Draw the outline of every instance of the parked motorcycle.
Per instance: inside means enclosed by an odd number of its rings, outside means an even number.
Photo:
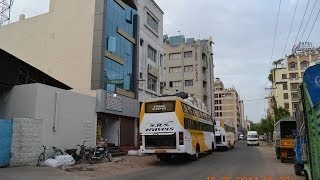
[[[94,164],[95,163],[99,160],[104,160],[106,157],[111,163],[111,155],[108,151],[107,144],[107,140],[103,141],[102,141],[99,146],[97,146],[93,154],[89,154],[88,160],[90,164]]]
[[[77,148],[71,149],[66,149],[65,152],[73,157],[75,160],[77,162],[83,159],[84,156],[90,163],[89,159],[90,157],[90,153],[92,157],[92,153],[93,154],[95,150],[94,149],[90,149],[86,148],[84,144],[85,144],[86,141],[84,141],[82,145],[76,145],[80,147],[80,152],[81,153],[77,154],[78,149]]]

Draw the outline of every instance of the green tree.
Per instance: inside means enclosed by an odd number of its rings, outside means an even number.
[[[285,59],[279,59],[274,61],[273,62],[272,64],[274,65],[277,70],[279,64],[280,66]]]
[[[275,118],[274,116],[275,122],[277,122],[281,119],[285,117],[289,117],[290,116],[290,112],[288,111],[289,110],[282,107],[278,107],[280,108],[275,108],[274,111]]]
[[[261,134],[268,133],[273,133],[274,129],[274,125],[273,123],[274,121],[272,116],[268,115],[267,117],[262,119],[260,124],[261,124],[260,130],[261,128]]]
[[[268,80],[271,82],[273,82],[273,69],[271,69],[269,75],[268,76]]]

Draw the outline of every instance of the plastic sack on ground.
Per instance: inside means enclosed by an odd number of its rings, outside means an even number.
[[[58,166],[70,166],[75,164],[75,162],[74,158],[70,155],[62,155],[60,156],[56,156],[55,158],[56,162],[57,160]]]
[[[50,167],[55,167],[55,168],[59,166],[58,161],[55,159],[47,159],[43,164],[43,166]]]

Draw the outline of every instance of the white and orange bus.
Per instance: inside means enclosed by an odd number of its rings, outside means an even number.
[[[145,154],[156,154],[160,160],[167,160],[171,158],[178,157],[186,158],[190,157],[194,160],[198,159],[200,153],[208,152],[211,153],[215,148],[214,123],[209,113],[201,109],[196,107],[191,103],[182,99],[182,98],[174,96],[170,96],[168,97],[162,97],[143,102],[140,114],[140,124],[139,129],[141,138],[140,145],[140,151]]]

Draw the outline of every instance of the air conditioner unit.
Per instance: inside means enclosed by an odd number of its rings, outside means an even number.
[[[163,87],[167,86],[166,85],[166,82],[160,82],[160,86]]]

